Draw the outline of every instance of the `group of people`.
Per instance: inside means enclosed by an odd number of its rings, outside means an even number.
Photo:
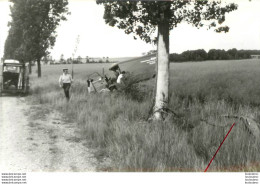
[[[121,73],[121,70],[119,66],[117,65],[119,64],[114,64],[116,65],[113,65],[108,69],[113,72],[116,78],[114,79],[116,79],[116,83],[120,84],[123,83],[123,79],[124,79],[126,73],[124,72],[126,71],[122,71]]]
[[[121,71],[118,65],[114,65],[116,66],[112,66],[109,70],[113,71],[115,75],[116,78],[114,80],[105,76],[105,81],[107,82],[107,86],[106,86],[108,90],[112,91],[117,88],[116,87],[115,82],[119,84],[122,84],[125,76],[125,71]],[[67,68],[63,68],[63,73],[59,78],[59,84],[61,88],[63,88],[67,101],[69,101],[70,97],[69,90],[70,92],[71,83],[72,85],[73,79],[71,75],[70,75]],[[87,80],[88,85],[88,89],[90,89],[90,87],[92,84],[93,80]]]

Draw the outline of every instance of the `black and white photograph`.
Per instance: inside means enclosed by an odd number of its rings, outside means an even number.
[[[1,184],[16,182],[20,184],[31,184],[28,174],[64,173],[77,174],[93,174],[97,177],[96,173],[120,176],[128,173],[151,174],[151,179],[155,184],[157,174],[178,173],[185,179],[196,173],[202,178],[208,173],[225,174],[243,174],[235,183],[258,183],[258,175],[260,168],[260,0],[170,0],[166,1],[88,0],[0,0],[0,162]],[[214,176],[211,183],[216,182],[224,178]],[[38,184],[43,179],[49,178],[42,175],[39,179]]]

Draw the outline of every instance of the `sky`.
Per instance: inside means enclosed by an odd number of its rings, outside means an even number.
[[[67,21],[61,23],[57,30],[58,35],[55,46],[51,51],[51,56],[58,60],[63,53],[65,59],[72,56],[76,46],[76,40],[79,35],[79,42],[75,56],[76,57],[80,55],[82,57],[122,57],[141,56],[142,53],[151,50],[155,50],[156,46],[144,42],[140,40],[134,40],[132,35],[126,35],[123,30],[106,25],[103,16],[104,9],[102,5],[98,5],[92,0],[69,0],[69,10],[72,14],[67,16]],[[179,24],[179,26],[170,32],[170,53],[180,53],[187,50],[204,49],[207,51],[212,48],[217,49],[224,49],[226,50],[234,48],[241,49],[255,49],[260,50],[260,0],[253,0],[250,2],[247,0],[229,0],[226,2],[236,2],[239,6],[237,10],[227,15],[224,24],[229,26],[231,30],[227,33],[217,33],[213,30],[208,30],[205,28],[198,29],[185,23]],[[9,4],[7,0],[0,0],[0,57],[3,57],[4,43],[8,33],[8,28],[7,24],[10,19],[10,15]]]

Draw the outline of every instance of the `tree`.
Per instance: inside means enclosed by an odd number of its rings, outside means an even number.
[[[20,21],[21,15],[21,11],[18,10],[20,9],[24,9],[24,3],[21,2],[23,1],[19,1],[11,7],[11,15],[13,19],[12,21],[7,24],[10,26],[9,33],[5,42],[4,53],[4,58],[7,59],[16,59],[20,61],[26,62],[27,61],[30,63],[29,68],[29,72],[31,75],[31,62],[30,58],[31,54],[30,53],[25,51],[25,44],[23,44],[23,30],[21,26],[21,19]]]
[[[20,31],[19,33],[20,29],[19,31],[13,27],[11,27],[11,30],[10,28],[9,33],[5,42],[4,54],[4,58],[7,59],[16,59],[21,58],[15,54],[16,49],[18,49],[17,45],[21,45],[21,41],[23,40],[19,38],[22,38],[22,35]]]
[[[86,63],[89,63],[89,58],[90,57],[86,56]]]
[[[200,61],[207,60],[207,56],[208,58],[207,53],[204,49],[198,49],[200,50],[196,50],[194,51],[195,55],[195,61]]]
[[[72,62],[72,58],[70,56],[68,59],[67,57],[66,64],[71,64]]]
[[[225,50],[215,49],[211,49],[210,51],[209,49],[208,55],[208,59],[211,60],[225,60],[229,59],[229,55],[228,54]]]
[[[197,50],[185,51],[181,54],[181,58],[182,57],[184,61],[199,61],[206,60],[208,56],[207,57],[207,52],[203,49],[199,49]]]
[[[63,53],[62,55],[61,53],[60,60],[59,62],[63,64],[65,64],[65,61]]]
[[[78,56],[76,60],[77,62],[76,61],[77,64],[82,62],[82,57],[80,56]]]
[[[234,49],[229,49],[227,52],[229,59],[238,59],[238,52],[236,48],[232,48]]]
[[[57,34],[55,30],[61,21],[66,19],[65,15],[69,14],[68,13],[68,0],[10,0],[13,4],[11,7],[11,13],[12,21],[9,23],[10,27],[9,34],[5,46],[5,55],[12,57],[18,57],[22,60],[33,61],[37,61],[38,69],[38,77],[41,77],[41,66],[40,62],[42,57],[47,56],[49,53],[48,49],[50,49],[54,46],[56,39]],[[16,37],[12,38],[11,33]]]
[[[97,0],[97,4],[103,4],[105,8],[104,15],[105,22],[111,26],[115,26],[120,29],[124,29],[126,34],[134,33],[134,40],[138,37],[148,43],[157,43],[157,75],[155,99],[153,118],[159,120],[163,119],[168,110],[169,92],[169,32],[180,23],[185,21],[199,28],[205,26],[209,28],[215,28],[215,32],[228,32],[229,28],[228,26],[220,26],[225,20],[225,14],[237,9],[237,5],[233,3],[223,5],[221,1],[193,0],[156,1],[123,1]],[[151,36],[157,29],[158,31],[157,37],[153,38]]]

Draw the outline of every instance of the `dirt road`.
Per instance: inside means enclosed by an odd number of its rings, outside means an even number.
[[[87,144],[84,140],[77,136],[78,129],[74,123],[64,121],[62,117],[56,112],[51,112],[47,109],[39,105],[31,106],[26,103],[26,97],[1,97],[0,100],[0,172],[21,172],[44,171],[48,172],[55,171],[79,171],[83,172],[88,171],[96,171],[98,162],[93,155],[93,150],[87,148]]]

